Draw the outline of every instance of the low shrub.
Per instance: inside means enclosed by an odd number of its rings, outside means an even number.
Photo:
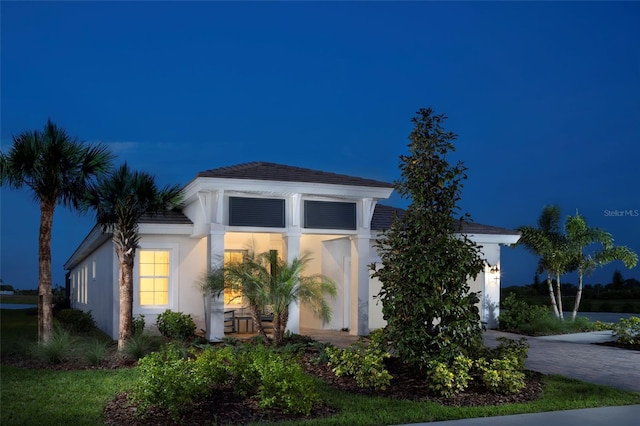
[[[493,392],[502,394],[517,393],[525,387],[525,374],[521,370],[520,361],[514,356],[506,356],[503,358],[498,358],[488,361],[483,358],[476,361],[476,367],[480,374],[482,381],[487,388]]]
[[[33,350],[35,357],[50,364],[59,364],[72,357],[74,348],[75,348],[77,342],[77,338],[73,337],[69,331],[61,328],[56,328],[50,340],[44,343],[36,343]]]
[[[75,309],[61,309],[55,313],[55,317],[63,328],[69,331],[80,333],[93,331],[96,327],[95,322],[92,316],[91,311],[87,312]]]
[[[144,315],[140,315],[137,317],[132,319],[132,333],[135,335],[139,335],[143,333],[145,329],[146,324],[145,323]]]
[[[162,335],[171,339],[175,339],[184,341],[195,336],[196,325],[190,315],[179,312],[174,312],[168,309],[166,311],[158,315],[157,322],[158,329]]]
[[[339,377],[344,375],[354,377],[358,386],[363,388],[384,389],[389,385],[392,377],[384,365],[384,359],[389,358],[390,354],[375,344],[366,345],[362,340],[359,340],[345,349],[327,347],[325,350],[329,360],[329,365],[333,367],[333,372]]]
[[[617,323],[613,324],[613,335],[618,343],[632,345],[640,344],[640,317],[630,317],[628,318],[619,320]]]
[[[252,366],[259,378],[259,382],[257,395],[260,407],[280,409],[285,412],[290,413],[309,415],[314,405],[320,400],[315,388],[314,379],[305,373],[300,365],[290,356],[269,350],[259,345],[255,350],[251,352],[253,360]]]
[[[429,363],[427,372],[429,380],[429,389],[436,394],[446,397],[450,397],[467,388],[468,382],[472,379],[469,372],[473,364],[472,360],[462,355],[458,355],[454,359],[450,367],[447,363],[435,360]]]
[[[551,316],[547,307],[538,305],[530,305],[526,302],[516,298],[515,294],[511,294],[504,299],[501,305],[501,309],[498,321],[500,329],[510,331],[521,331],[530,324],[537,322],[544,321]]]
[[[487,350],[487,354],[486,357],[491,359],[512,358],[516,360],[520,370],[524,369],[525,360],[528,356],[529,345],[526,338],[522,337],[517,340],[501,337],[496,339],[499,343],[497,347]]]
[[[207,347],[194,359],[194,368],[195,372],[204,382],[205,386],[209,384],[225,385],[230,383],[233,377],[232,372],[232,366],[236,360],[236,355],[231,347],[215,348]]]
[[[146,333],[140,333],[138,334],[133,334],[130,339],[126,343],[123,352],[127,355],[135,360],[137,360],[154,351],[159,349],[162,345],[162,337],[158,336],[153,336]]]
[[[83,347],[83,355],[85,359],[90,365],[97,366],[105,359],[107,351],[108,343],[99,340],[95,340]]]
[[[138,363],[138,368],[141,376],[129,397],[137,404],[144,414],[152,405],[160,405],[167,408],[175,417],[188,403],[193,402],[194,398],[203,393],[207,389],[202,384],[194,370],[193,362],[189,359],[184,357],[182,348],[175,344],[167,344],[160,351],[152,353],[140,359]]]

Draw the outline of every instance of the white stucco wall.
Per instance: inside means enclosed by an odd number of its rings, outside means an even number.
[[[115,254],[111,241],[107,241],[91,253],[70,271],[71,287],[71,306],[76,309],[91,313],[98,327],[113,338],[117,338],[118,328],[117,315],[118,309],[114,294],[113,281],[117,281],[117,263],[115,259]],[[80,287],[84,285],[82,281],[84,280],[83,274],[86,275],[86,296]]]
[[[169,287],[169,302],[168,306],[151,307],[141,306],[139,302],[139,279],[138,252],[137,250],[133,273],[134,284],[133,317],[144,315],[147,328],[155,329],[158,314],[163,312],[167,309],[191,315],[198,329],[204,328],[204,311],[201,293],[197,287],[198,280],[202,278],[206,272],[207,265],[206,252],[206,239],[196,239],[180,235],[143,235],[140,240],[140,250],[149,249],[166,249],[171,250],[171,281]]]

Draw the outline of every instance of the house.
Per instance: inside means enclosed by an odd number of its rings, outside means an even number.
[[[353,335],[367,335],[370,330],[384,326],[381,307],[374,298],[381,284],[370,277],[370,263],[381,261],[374,246],[379,233],[389,226],[395,213],[401,210],[380,203],[390,197],[394,186],[386,182],[264,162],[253,162],[201,172],[184,188],[184,205],[182,211],[143,217],[139,225],[140,241],[135,260],[133,316],[145,315],[146,324],[155,324],[157,314],[169,309],[190,314],[200,329],[206,329],[209,340],[222,339],[225,329],[224,312],[242,308],[230,292],[206,305],[197,284],[207,270],[238,258],[249,249],[257,253],[276,249],[281,257],[289,261],[305,252],[310,252],[312,259],[305,272],[311,274],[320,273],[330,277],[337,283],[338,295],[332,302],[333,319],[324,325],[305,306],[291,305],[288,327],[292,332],[299,332],[300,327],[311,329],[348,329]],[[110,236],[95,226],[64,265],[73,307],[91,312],[99,328],[115,339],[118,335],[119,314],[118,263]],[[472,290],[481,292],[481,319],[492,327],[498,314],[500,283],[500,245],[516,243],[520,235],[514,231],[471,223],[461,231],[481,247],[487,266],[470,285]]]

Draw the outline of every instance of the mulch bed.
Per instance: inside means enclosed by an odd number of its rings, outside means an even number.
[[[429,394],[426,380],[417,378],[404,368],[402,364],[393,359],[388,360],[387,366],[393,377],[391,384],[387,389],[378,391],[359,388],[354,379],[347,377],[336,377],[329,366],[316,363],[317,352],[309,351],[303,356],[301,363],[307,372],[323,380],[336,389],[348,393],[418,401],[430,401],[452,406],[481,406],[528,402],[540,398],[543,392],[542,375],[535,372],[527,371],[526,386],[520,393],[511,395],[499,395],[488,391],[476,381],[472,381],[469,388],[451,398],[439,397]],[[167,410],[157,408],[150,411],[143,417],[136,415],[136,407],[130,404],[126,394],[120,394],[106,406],[104,413],[107,425],[122,425],[149,426],[153,425],[172,426],[180,424],[199,425],[219,424],[224,425],[240,425],[252,422],[270,421],[301,420],[308,417],[288,414],[261,408],[253,398],[236,395],[231,388],[216,388],[207,399],[197,403],[177,419],[173,419]],[[336,415],[336,409],[325,405],[316,408],[308,418],[321,418]]]
[[[317,362],[317,349],[309,349],[302,357],[301,364],[308,373],[321,379],[337,390],[352,394],[418,401],[430,401],[449,406],[485,406],[527,402],[540,398],[543,392],[542,375],[535,372],[527,371],[526,386],[520,393],[511,395],[500,395],[490,392],[475,379],[466,390],[450,398],[439,397],[429,393],[427,381],[416,376],[406,369],[402,363],[393,358],[386,360],[387,367],[393,378],[389,387],[384,390],[359,389],[354,379],[347,377],[336,377],[329,366]],[[175,420],[165,408],[155,408],[148,410],[145,416],[139,415],[137,407],[129,402],[127,393],[120,393],[106,405],[104,412],[106,424],[124,426],[171,426],[183,424],[194,425],[240,425],[252,422],[296,420],[307,419],[303,416],[287,414],[279,411],[261,408],[253,398],[240,396],[227,387],[218,387],[205,399],[196,403]],[[105,362],[98,366],[90,366],[80,360],[72,360],[54,365],[49,365],[33,360],[24,360],[17,357],[4,357],[1,362],[23,368],[66,370],[131,368],[136,364],[130,359],[113,351]],[[308,418],[319,418],[333,416],[338,410],[325,404],[314,409]]]

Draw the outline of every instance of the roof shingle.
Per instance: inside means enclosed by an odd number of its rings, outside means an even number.
[[[378,204],[377,204],[372,218],[371,227],[372,230],[381,231],[388,229],[391,225],[395,216],[401,217],[404,215],[405,209]],[[467,234],[480,234],[503,235],[519,235],[518,231],[470,222],[464,222],[462,228],[462,233]]]
[[[290,166],[266,162],[251,162],[237,165],[208,170],[200,172],[196,175],[196,178],[201,177],[240,179],[293,182],[300,182],[324,184],[346,185],[389,188],[393,188],[394,184],[375,180],[297,167]]]

